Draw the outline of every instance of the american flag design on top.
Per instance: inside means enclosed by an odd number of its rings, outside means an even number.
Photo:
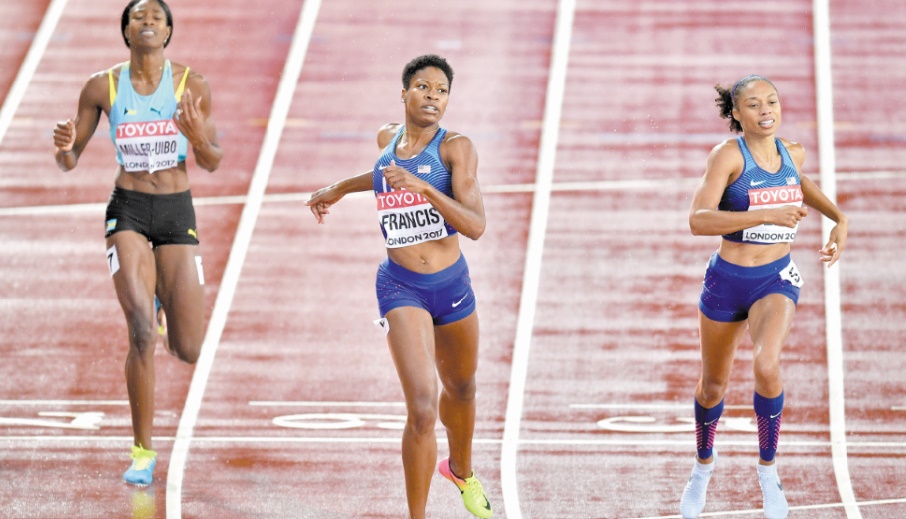
[[[400,159],[394,151],[406,127],[401,127],[398,133],[382,152],[373,169],[372,182],[375,194],[380,225],[388,248],[397,248],[440,239],[457,233],[456,229],[449,225],[440,214],[423,196],[403,190],[393,190],[386,182],[382,172],[392,161],[398,166],[426,181],[439,191],[453,199],[451,175],[440,158],[439,147],[447,133],[445,129],[439,128],[432,140],[421,153],[409,159]]]
[[[775,143],[782,160],[780,169],[776,172],[768,172],[757,165],[746,144],[742,135],[736,139],[744,159],[744,169],[742,174],[725,190],[718,207],[722,211],[749,211],[767,209],[788,205],[802,206],[803,201],[800,175],[788,152],[782,142],[775,138]],[[795,239],[798,227],[792,228],[768,224],[762,225],[723,235],[724,239],[735,242],[767,244],[786,242],[791,242]]]

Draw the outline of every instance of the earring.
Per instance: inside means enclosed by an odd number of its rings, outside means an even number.
[[[401,98],[400,101],[401,103],[405,103],[405,99]]]

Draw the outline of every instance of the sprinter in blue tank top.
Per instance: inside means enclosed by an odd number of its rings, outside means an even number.
[[[707,487],[717,460],[714,438],[737,347],[747,328],[753,343],[755,389],[753,399],[759,437],[759,458],[756,472],[762,492],[765,516],[770,519],[787,518],[788,506],[775,463],[783,404],[783,386],[780,370],[780,354],[790,330],[803,281],[789,253],[800,222],[808,213],[807,205],[836,223],[819,255],[829,268],[840,258],[847,238],[847,218],[801,171],[805,156],[804,146],[775,136],[781,122],[781,102],[774,84],[763,76],[746,76],[730,88],[716,86],[721,116],[730,120],[729,128],[743,136],[723,141],[711,151],[702,181],[694,194],[689,220],[693,235],[722,236],[718,250],[713,254],[705,274],[699,308],[702,373],[695,391],[694,406],[697,446],[696,462],[681,498],[680,511],[684,518],[697,518],[705,506]]]
[[[428,55],[415,58],[403,68],[401,100],[405,107],[405,124],[387,124],[378,131],[377,140],[382,152],[373,169],[316,191],[307,202],[319,224],[324,222],[330,207],[348,193],[373,190],[376,197],[378,219],[388,256],[377,270],[376,290],[381,320],[406,400],[407,416],[402,445],[409,518],[424,519],[429,488],[438,454],[434,430],[438,414],[447,431],[450,455],[439,462],[438,472],[456,485],[467,509],[477,517],[490,518],[493,512],[481,485],[473,473],[471,455],[475,416],[476,373],[478,358],[478,319],[468,269],[460,249],[459,235],[478,240],[485,230],[485,215],[477,178],[478,153],[466,136],[440,128],[439,123],[445,112],[453,77],[451,66],[440,56]],[[439,404],[437,397],[438,374],[442,387]]]
[[[168,62],[163,53],[173,33],[173,17],[164,0],[131,0],[121,15],[121,33],[130,53],[130,60],[93,75],[82,89],[75,117],[58,123],[54,130],[55,160],[63,171],[74,169],[98,125],[101,112],[107,115],[119,165],[104,224],[108,266],[128,327],[129,347],[125,369],[134,435],[130,468],[122,475],[125,482],[144,487],[152,482],[157,453],[152,450],[152,424],[154,413],[154,354],[157,338],[155,319],[163,323],[163,311],[157,312],[156,305],[166,311],[165,347],[182,361],[193,364],[199,355],[205,329],[202,263],[186,165],[187,148],[191,145],[197,165],[208,171],[216,170],[222,157],[211,112],[211,93],[204,78],[184,65]]]

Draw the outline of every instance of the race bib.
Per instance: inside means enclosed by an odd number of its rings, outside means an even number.
[[[801,287],[804,282],[794,262],[791,260],[788,266],[780,271],[780,277],[784,280],[790,282],[793,286],[797,287]]]
[[[444,218],[439,213],[424,196],[403,190],[384,193],[378,193],[376,197],[378,214],[381,225],[386,234],[386,248],[398,248],[425,242],[442,239],[448,236]]]
[[[804,201],[800,184],[794,184],[785,186],[749,190],[749,211],[769,209],[789,205],[800,207]],[[792,242],[796,237],[798,225],[794,228],[769,224],[763,224],[743,230],[743,242],[769,243]]]
[[[153,173],[157,171],[176,167],[178,163],[178,148],[177,144],[179,133],[175,123],[171,120],[121,123],[117,125],[116,130],[115,144],[122,158],[124,169],[129,172],[146,171]]]

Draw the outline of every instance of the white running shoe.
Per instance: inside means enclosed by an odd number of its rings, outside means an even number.
[[[789,507],[783,491],[783,487],[777,472],[776,463],[769,466],[757,465],[757,473],[760,485],[763,495],[763,505],[766,519],[786,519],[789,511]]]
[[[708,485],[717,461],[717,450],[714,448],[712,462],[708,464],[702,464],[696,459],[695,465],[681,497],[680,512],[684,519],[696,519],[703,510],[706,503],[706,494]]]

